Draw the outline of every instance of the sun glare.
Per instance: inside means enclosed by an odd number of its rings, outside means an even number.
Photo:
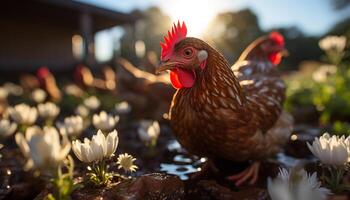
[[[207,27],[210,21],[214,18],[217,13],[217,10],[213,2],[214,1],[204,0],[199,1],[195,0],[168,0],[164,6],[164,10],[171,18],[174,22],[178,21],[176,20],[185,21],[188,28],[188,36],[194,36],[198,37],[202,36],[204,31]]]

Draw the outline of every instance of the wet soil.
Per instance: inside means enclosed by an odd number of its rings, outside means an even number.
[[[304,125],[296,126],[290,141],[284,151],[274,157],[263,162],[260,172],[259,182],[256,186],[237,187],[232,183],[226,180],[226,175],[236,173],[244,169],[250,163],[226,163],[218,165],[219,171],[206,170],[207,159],[188,154],[179,144],[174,138],[168,125],[166,122],[161,123],[161,134],[155,148],[150,148],[144,145],[139,139],[137,135],[137,128],[138,126],[136,122],[128,123],[128,120],[124,120],[118,125],[119,139],[119,146],[116,154],[123,153],[128,153],[137,158],[136,165],[140,168],[136,173],[130,174],[133,178],[124,181],[111,183],[108,187],[100,188],[92,188],[86,187],[75,191],[72,195],[72,199],[186,199],[216,199],[220,200],[233,199],[247,200],[254,199],[268,199],[268,194],[266,190],[266,183],[267,177],[272,177],[276,176],[280,167],[292,167],[298,165],[314,166],[315,161],[306,146],[306,142],[311,142],[314,137],[321,134],[321,129],[314,127]],[[19,151],[15,147],[12,140],[9,148],[1,150],[3,157],[0,163],[0,199],[32,199],[37,195],[39,200],[47,194],[47,187],[40,177],[33,177],[30,172],[26,172],[21,168],[25,162]],[[81,177],[86,171],[86,166],[76,159],[76,176]],[[116,157],[109,161],[110,170],[117,172]],[[95,132],[90,126],[82,137],[90,137]]]

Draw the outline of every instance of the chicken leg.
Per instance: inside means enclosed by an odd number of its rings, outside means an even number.
[[[230,176],[227,177],[228,180],[234,181],[236,186],[241,186],[242,184],[247,182],[249,185],[253,185],[257,182],[259,171],[260,166],[260,162],[255,161],[253,164],[243,171],[238,174]]]

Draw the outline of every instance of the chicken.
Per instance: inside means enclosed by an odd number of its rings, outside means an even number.
[[[253,184],[257,181],[260,161],[278,152],[285,145],[291,134],[293,121],[291,116],[282,109],[285,93],[285,84],[278,74],[275,66],[280,63],[284,50],[284,38],[277,32],[258,39],[247,48],[232,69],[226,59],[218,51],[202,40],[191,37],[186,37],[187,29],[184,23],[177,23],[164,39],[165,43],[161,43],[162,50],[160,64],[157,69],[157,73],[170,69],[170,79],[172,84],[177,90],[173,98],[170,109],[170,122],[176,137],[181,145],[191,153],[207,157],[211,160],[223,159],[236,162],[251,161],[250,167],[238,174],[227,177],[238,185],[245,183]]]
[[[60,101],[62,97],[60,89],[59,89],[54,76],[47,67],[40,67],[37,72],[37,76],[41,86],[49,95],[53,101],[58,102]]]
[[[168,111],[169,105],[175,92],[174,88],[171,85],[167,77],[163,75],[159,76],[141,70],[134,66],[128,61],[120,57],[117,61],[120,67],[118,73],[118,81],[120,81],[120,86],[122,86],[121,96],[128,101],[130,101],[134,106],[136,105],[137,110],[142,110],[142,114],[148,114],[148,116],[141,116],[144,117],[150,117],[153,119],[161,120]],[[150,113],[146,112],[150,110]]]
[[[76,83],[80,86],[84,88],[88,88],[93,86],[94,78],[92,73],[90,69],[84,65],[81,64],[76,67],[74,73],[74,79]]]
[[[84,65],[78,65],[75,70],[74,74],[74,78],[76,83],[83,88],[94,88],[105,91],[114,92],[116,87],[116,75],[113,69],[109,66],[107,66],[103,67],[102,71],[103,75],[103,79],[95,78],[93,74],[89,68]]]

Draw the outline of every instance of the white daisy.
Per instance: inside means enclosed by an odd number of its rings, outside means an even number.
[[[137,170],[138,168],[134,163],[136,160],[136,158],[132,158],[134,157],[126,153],[125,154],[121,154],[119,155],[117,160],[118,168],[119,169],[123,168],[126,172],[128,171],[133,172]]]

